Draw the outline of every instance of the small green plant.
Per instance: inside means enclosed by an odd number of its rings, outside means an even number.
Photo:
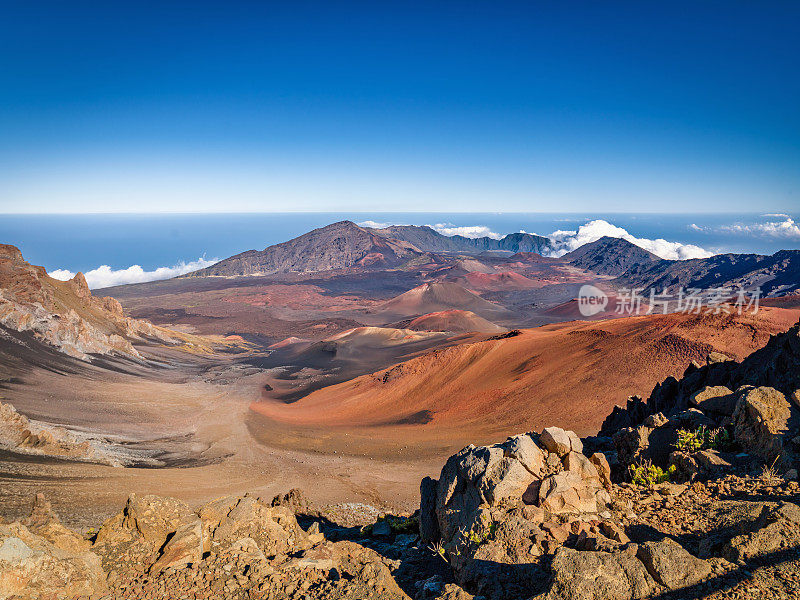
[[[469,532],[467,538],[472,544],[481,545],[494,535],[496,528],[496,523],[492,522],[489,526],[482,527],[476,530],[474,529]]]
[[[447,560],[446,553],[444,546],[439,542],[430,545],[429,548],[432,552],[440,557],[444,562],[449,564],[449,561]]]
[[[680,429],[676,431],[678,438],[674,446],[677,450],[690,453],[706,449],[721,450],[726,450],[730,448],[732,444],[732,439],[731,435],[727,429],[723,428],[708,429],[703,426],[701,426],[695,430]]]
[[[724,428],[716,428],[707,432],[706,437],[706,446],[711,449],[723,451],[729,450],[733,444],[733,440],[729,431]]]
[[[779,480],[778,473],[775,466],[780,456],[776,456],[775,460],[769,465],[764,464],[760,477],[761,481],[769,485],[776,484]]]
[[[676,469],[675,465],[671,465],[666,471],[660,467],[653,465],[651,461],[643,461],[642,463],[634,464],[629,466],[629,475],[632,483],[638,486],[651,487],[661,483],[670,481],[671,476],[675,473]]]
[[[419,530],[419,520],[417,516],[413,515],[409,517],[405,517],[392,515],[386,515],[378,518],[375,524],[368,525],[362,528],[362,533],[370,536],[376,523],[384,522],[388,524],[393,534],[417,534]]]
[[[683,429],[676,430],[678,438],[675,446],[677,450],[690,453],[702,450],[705,443],[705,428],[701,426],[701,427],[694,431]]]

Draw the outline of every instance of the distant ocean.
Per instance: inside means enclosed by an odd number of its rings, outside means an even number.
[[[347,219],[360,223],[433,225],[446,234],[461,232],[474,236],[485,234],[499,236],[522,230],[544,236],[560,230],[559,239],[574,243],[581,235],[590,233],[587,223],[599,220],[608,223],[594,224],[592,231],[624,231],[638,239],[650,240],[665,239],[675,247],[696,246],[708,252],[752,252],[770,254],[780,249],[800,249],[800,228],[795,215],[667,214],[553,214],[530,213],[260,213],[256,214],[174,214],[0,215],[0,242],[19,246],[28,262],[62,273],[81,271],[95,273],[89,283],[94,287],[174,275],[183,270],[252,249],[262,249],[335,221]],[[108,267],[101,272],[96,270],[103,265]]]

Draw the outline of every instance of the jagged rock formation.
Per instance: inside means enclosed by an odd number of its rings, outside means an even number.
[[[726,287],[751,289],[756,286],[760,287],[764,296],[785,294],[797,291],[800,287],[800,250],[782,250],[770,256],[751,254],[728,254],[716,255],[709,258],[673,261],[665,260],[653,263],[644,262],[633,265],[621,276],[619,282],[630,287],[661,290],[665,289],[694,288],[705,290],[712,288]]]
[[[122,511],[104,523],[92,542],[63,527],[42,497],[37,497],[30,517],[9,525],[0,524],[0,598],[147,598],[223,597],[230,598],[325,598],[350,599],[369,598],[409,599],[390,573],[398,565],[370,549],[349,541],[327,541],[315,524],[306,531],[301,528],[292,509],[282,502],[267,502],[250,495],[219,498],[193,510],[179,500],[150,495],[140,496],[133,494]]]
[[[101,567],[100,557],[89,550],[90,543],[62,525],[42,496],[37,496],[30,517],[24,520],[8,524],[0,522],[0,598],[28,598],[32,599],[59,598],[97,597],[107,591],[106,576]]]
[[[656,386],[646,402],[634,397],[629,400],[626,408],[616,407],[604,422],[600,437],[613,437],[620,462],[625,466],[641,460],[651,460],[664,465],[669,460],[686,474],[730,465],[731,458],[711,455],[707,449],[693,458],[678,454],[670,457],[667,448],[676,441],[677,429],[695,429],[702,426],[710,430],[717,430],[761,459],[788,465],[796,460],[797,449],[796,431],[800,418],[800,322],[786,332],[772,337],[764,348],[753,353],[740,363],[718,355],[711,356],[704,367],[693,363],[680,381],[670,377]]]
[[[93,354],[126,356],[141,359],[140,353],[132,346],[131,341],[156,340],[162,343],[177,343],[169,331],[155,326],[148,322],[125,317],[118,301],[110,297],[98,298],[92,296],[83,274],[79,273],[70,281],[63,282],[50,278],[42,267],[32,266],[24,260],[20,251],[14,246],[0,244],[0,326],[19,332],[31,332],[38,339],[73,357],[86,361]]]

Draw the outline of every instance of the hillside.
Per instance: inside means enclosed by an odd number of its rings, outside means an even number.
[[[663,262],[659,257],[628,241],[620,238],[613,238],[605,236],[594,242],[588,243],[566,254],[562,258],[566,261],[578,267],[601,275],[620,276],[636,266],[651,267],[658,270],[659,264]]]
[[[77,273],[73,279],[64,282],[49,277],[44,268],[28,264],[17,247],[1,244],[0,249],[0,326],[8,331],[31,334],[36,339],[74,357],[87,361],[92,354],[113,354],[141,358],[138,352],[131,344],[131,340],[142,341],[148,339],[169,343],[177,343],[171,332],[154,326],[149,322],[125,317],[119,301],[109,297],[93,297],[82,273]]]
[[[509,314],[507,310],[501,306],[488,302],[476,294],[455,283],[447,282],[434,282],[422,284],[386,302],[379,308],[378,313],[387,317],[394,316],[400,317],[421,315],[454,309],[467,310],[486,318],[502,316]]]
[[[600,322],[572,322],[524,330],[520,334],[436,350],[396,366],[316,391],[289,406],[270,402],[253,405],[254,410],[283,424],[299,426],[372,427],[404,422],[413,415],[427,414],[426,424],[404,434],[422,440],[472,437],[473,441],[505,431],[530,431],[552,423],[585,434],[595,433],[610,410],[629,395],[642,394],[669,375],[679,376],[692,361],[703,361],[710,352],[719,351],[739,359],[764,345],[771,335],[787,329],[800,318],[800,310],[770,309],[762,309],[757,315],[657,315]]]
[[[621,283],[634,287],[664,289],[689,288],[708,289],[722,287],[743,287],[749,290],[760,286],[763,296],[786,294],[800,290],[800,250],[782,250],[770,256],[754,254],[723,254],[704,259],[696,259],[680,261],[662,261],[658,263],[633,265],[620,279]]]
[[[223,260],[209,267],[190,273],[184,277],[216,276],[231,277],[239,276],[268,275],[278,273],[309,273],[354,267],[388,267],[395,266],[421,254],[412,244],[380,236],[349,221],[341,221],[309,232],[291,240],[271,246],[261,251],[251,250]]]

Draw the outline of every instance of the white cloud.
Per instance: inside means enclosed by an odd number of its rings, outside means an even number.
[[[125,269],[114,270],[109,265],[104,265],[84,273],[85,277],[90,288],[93,289],[125,284],[138,283],[171,278],[199,269],[210,266],[218,262],[217,258],[209,260],[203,257],[188,263],[182,261],[171,267],[160,267],[150,271],[145,271],[140,265],[133,265]],[[55,269],[48,274],[52,277],[64,281],[74,277],[75,273],[65,269]]]
[[[749,225],[741,224],[728,225],[720,227],[721,230],[734,233],[762,235],[773,237],[795,239],[800,239],[800,225],[787,215],[779,214],[763,216],[767,217],[771,216],[784,218],[780,221],[772,221],[764,223],[758,223]]]
[[[428,226],[445,236],[453,236],[458,235],[469,238],[473,238],[488,237],[494,239],[500,239],[504,236],[492,231],[489,227],[480,225],[470,226],[455,226],[450,223],[439,223]]]
[[[687,227],[690,229],[696,231],[705,231],[705,228],[694,223],[692,223]]]
[[[790,218],[790,215],[783,213],[768,213],[761,216],[764,217],[785,218],[787,219]]]
[[[624,229],[616,226],[604,220],[593,220],[579,227],[577,231],[561,230],[554,232],[549,236],[554,246],[553,256],[560,256],[585,244],[593,242],[605,236],[624,239],[638,246],[643,248],[664,259],[679,260],[710,257],[714,254],[696,245],[671,242],[661,238],[657,239],[637,238]]]
[[[377,229],[383,229],[392,225],[392,224],[388,223],[378,222],[370,220],[367,220],[362,222],[357,223],[358,226],[363,227]]]

